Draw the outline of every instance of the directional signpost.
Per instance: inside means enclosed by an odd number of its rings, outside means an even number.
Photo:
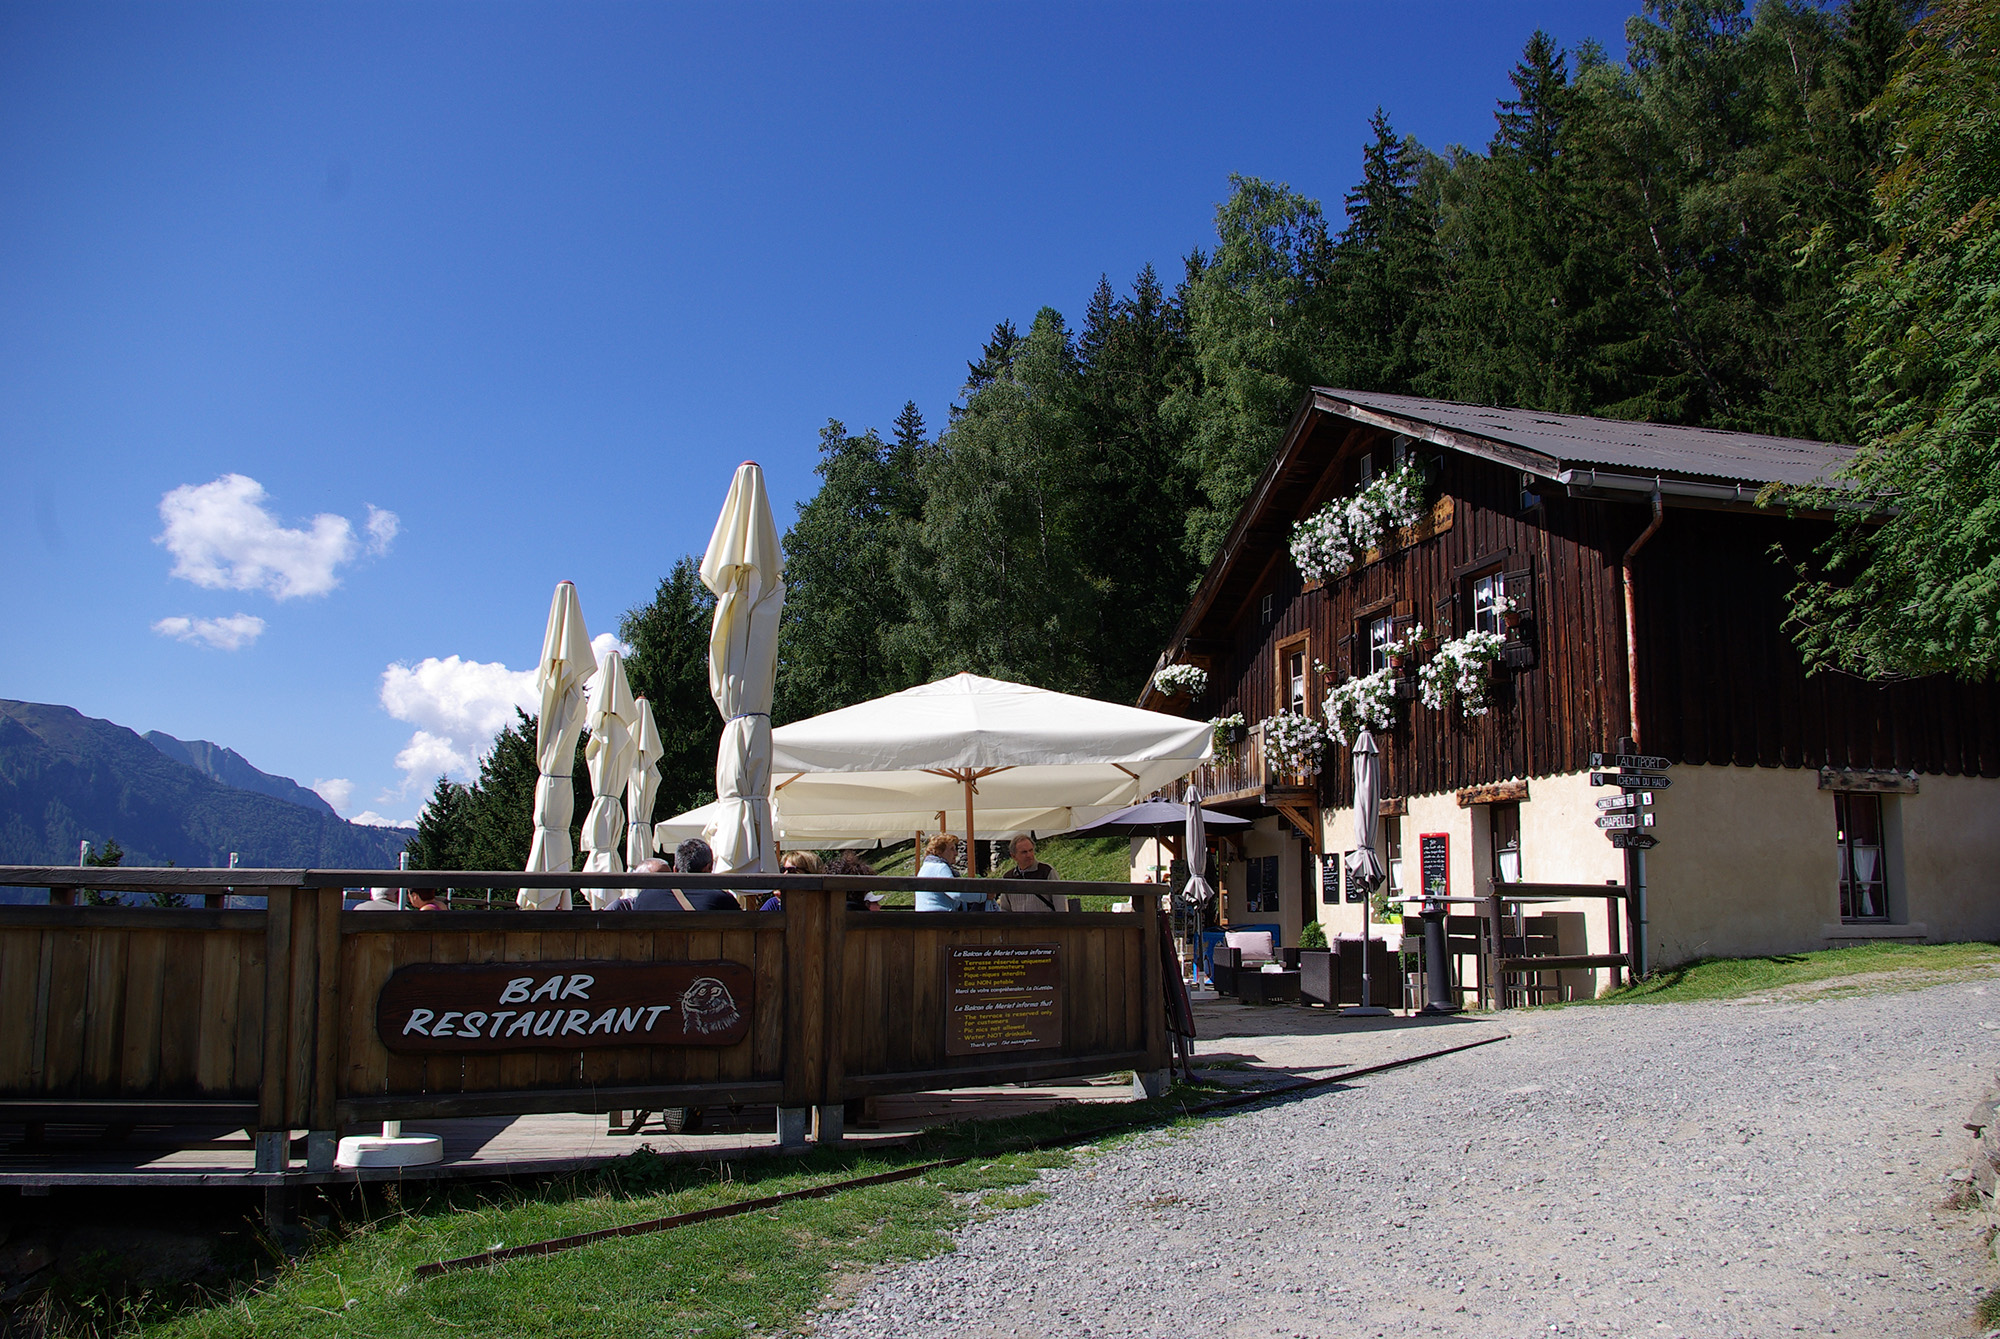
[[[1594,802],[1601,815],[1595,821],[1612,845],[1625,853],[1628,916],[1631,930],[1632,963],[1636,976],[1646,971],[1645,851],[1656,845],[1659,839],[1648,830],[1655,825],[1654,793],[1671,788],[1671,779],[1663,773],[1672,765],[1669,758],[1633,752],[1633,740],[1620,740],[1621,752],[1590,754],[1589,784],[1594,787],[1617,787],[1620,793]]]

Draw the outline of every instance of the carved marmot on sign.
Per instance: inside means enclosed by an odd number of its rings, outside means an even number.
[[[742,1016],[726,985],[713,977],[701,977],[693,981],[681,997],[680,1005],[686,1030],[691,1033],[709,1034],[726,1030],[736,1024]]]

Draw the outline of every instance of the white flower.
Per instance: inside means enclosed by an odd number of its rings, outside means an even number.
[[[1206,691],[1208,680],[1207,672],[1198,666],[1183,664],[1174,664],[1157,671],[1152,680],[1154,687],[1164,694],[1171,696],[1184,693],[1191,697],[1198,697]]]
[[[1356,738],[1363,728],[1377,730],[1386,728],[1391,723],[1394,707],[1394,671],[1386,667],[1368,675],[1353,678],[1329,691],[1323,705],[1330,736],[1344,745]]]
[[[1316,719],[1291,712],[1285,712],[1266,718],[1262,724],[1264,753],[1268,770],[1280,774],[1317,776],[1331,739],[1326,726]]]
[[[1499,658],[1504,640],[1495,633],[1472,631],[1459,638],[1443,643],[1433,658],[1419,670],[1419,690],[1423,704],[1439,711],[1456,698],[1464,717],[1484,716],[1489,710],[1487,696],[1491,667]]]
[[[1345,574],[1369,551],[1379,547],[1386,533],[1414,524],[1422,516],[1422,478],[1415,462],[1407,462],[1390,473],[1377,477],[1352,497],[1333,501],[1294,526],[1290,546],[1296,565],[1308,579],[1332,579]]]

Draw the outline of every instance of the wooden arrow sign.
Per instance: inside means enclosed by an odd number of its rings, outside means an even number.
[[[1646,850],[1658,844],[1658,837],[1646,832],[1612,831],[1605,834],[1615,848]]]
[[[1589,784],[1594,787],[1617,786],[1629,791],[1657,790],[1669,788],[1672,783],[1668,777],[1656,774],[1626,771],[1614,772],[1592,771],[1589,775]]]
[[[1599,811],[1620,811],[1653,804],[1653,798],[1650,792],[1640,791],[1601,798],[1594,802]]]
[[[1635,829],[1654,826],[1655,816],[1652,812],[1608,813],[1596,819],[1596,824],[1600,829],[1611,830]]]
[[[1668,758],[1653,755],[1591,753],[1589,765],[1593,768],[1609,768],[1655,770],[1664,770],[1672,765]]]

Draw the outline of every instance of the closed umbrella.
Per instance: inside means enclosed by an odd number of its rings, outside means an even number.
[[[738,467],[699,570],[702,581],[717,597],[710,642],[709,689],[724,723],[716,764],[716,788],[721,814],[712,844],[716,872],[758,872],[773,864],[770,712],[774,689],[777,639],[785,592],[782,550],[759,466],[747,461]]]
[[[577,742],[584,724],[584,683],[597,667],[573,583],[564,581],[555,588],[535,683],[540,697],[536,747],[538,774],[534,802],[534,832],[525,872],[570,872],[574,857],[568,828],[573,814],[572,773]],[[546,910],[567,907],[567,895],[562,889],[521,889],[516,903],[524,909]]]
[[[1345,862],[1351,878],[1363,886],[1362,1005],[1342,1010],[1343,1014],[1365,1016],[1389,1016],[1393,1011],[1374,1005],[1370,975],[1370,913],[1372,894],[1384,881],[1384,868],[1377,852],[1381,790],[1379,751],[1370,730],[1362,728],[1352,747],[1356,846]]]
[[[1199,791],[1191,779],[1184,794],[1186,812],[1185,829],[1185,848],[1190,877],[1178,900],[1185,909],[1194,910],[1204,905],[1213,892],[1203,876],[1206,868],[1205,816]]]
[[[618,850],[626,819],[620,797],[629,788],[636,743],[634,732],[637,712],[620,656],[615,650],[607,655],[597,676],[588,716],[589,740],[585,747],[585,763],[594,797],[581,831],[585,872],[621,872],[623,867]],[[595,888],[584,891],[594,910],[604,910],[621,895],[620,890]]]
[[[626,786],[626,859],[628,868],[636,866],[654,855],[653,833],[651,820],[660,784],[658,764],[665,753],[650,705],[644,697],[635,698],[636,730],[630,770]]]

